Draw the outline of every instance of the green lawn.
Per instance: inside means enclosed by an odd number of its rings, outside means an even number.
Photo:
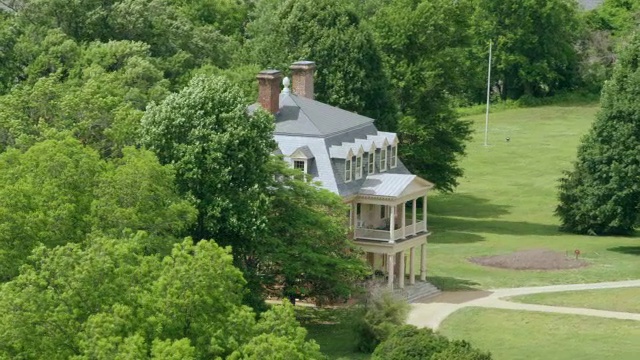
[[[445,320],[440,330],[444,335],[458,339],[464,339],[481,349],[492,351],[494,360],[551,360],[599,360],[604,359],[627,360],[637,359],[640,352],[640,327],[637,321],[625,320],[616,320],[584,316],[505,310],[474,308],[465,308],[453,314]]]
[[[446,289],[511,287],[608,281],[640,278],[640,238],[578,236],[558,232],[558,220],[553,214],[556,203],[556,185],[562,171],[570,168],[581,136],[586,133],[597,112],[597,105],[553,106],[507,110],[490,115],[489,147],[484,146],[484,115],[472,116],[475,137],[467,146],[468,155],[461,163],[465,174],[454,194],[433,193],[429,199],[429,227],[433,234],[429,239],[428,275],[432,283]],[[468,257],[507,253],[519,250],[545,248],[564,252],[579,249],[592,266],[579,269],[559,271],[516,271],[484,267],[467,262]]]
[[[627,312],[640,313],[640,288],[634,288],[604,289],[595,290],[573,291],[550,293],[535,294],[513,297],[509,300],[525,303],[559,306],[589,308],[594,309]]]
[[[296,307],[296,315],[298,319],[308,332],[308,338],[315,340],[320,346],[323,353],[330,359],[352,359],[357,360],[361,359],[365,360],[370,358],[370,354],[359,353],[355,349],[355,341],[354,336],[349,326],[349,321],[350,315],[348,309],[323,309]]]

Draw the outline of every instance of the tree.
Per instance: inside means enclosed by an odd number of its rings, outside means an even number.
[[[255,239],[257,234],[264,230],[266,202],[265,189],[270,177],[266,165],[276,144],[272,137],[273,117],[261,109],[250,116],[246,109],[246,105],[238,89],[223,78],[215,77],[197,76],[182,91],[169,96],[159,105],[151,104],[143,117],[140,143],[156,153],[161,163],[173,165],[176,171],[176,180],[179,193],[193,198],[198,210],[198,218],[193,234],[196,240],[215,237],[226,244],[232,244],[235,251],[241,251],[243,244],[239,239]]]
[[[252,264],[256,269],[255,273],[265,273],[269,276],[261,280],[262,284],[272,288],[275,296],[288,297],[294,305],[296,298],[310,298],[315,300],[317,304],[333,303],[339,300],[345,300],[354,294],[357,282],[367,274],[368,270],[361,258],[361,253],[349,237],[344,215],[347,211],[341,197],[309,182],[300,175],[299,170],[292,169],[280,159],[274,159],[273,163],[275,176],[275,180],[270,187],[271,198],[267,221],[268,227],[266,234],[257,244],[255,256],[249,256],[244,260],[247,265]]]
[[[90,222],[87,216],[90,212],[97,175],[101,172],[104,165],[99,159],[97,153],[83,146],[76,140],[69,138],[58,140],[49,140],[35,145],[23,154],[17,149],[12,149],[0,155],[0,280],[7,280],[16,275],[19,267],[39,242],[49,247],[82,241],[90,229]]]
[[[452,191],[463,172],[458,163],[465,152],[466,141],[470,139],[470,126],[468,122],[460,120],[453,107],[452,94],[462,97],[471,82],[469,74],[474,72],[468,60],[470,39],[466,31],[470,9],[467,2],[403,0],[389,3],[377,11],[370,22],[377,44],[381,50],[385,66],[389,71],[394,97],[399,105],[401,116],[397,130],[400,138],[399,155],[410,171],[435,183],[437,188],[446,191]]]
[[[239,351],[251,358],[253,344],[262,344],[262,334],[287,344],[286,350],[294,349],[307,358],[320,358],[317,344],[305,340],[306,332],[294,321],[292,307],[277,307],[262,315],[262,319],[256,324],[254,313],[241,304],[245,284],[240,271],[232,266],[232,257],[229,251],[209,241],[201,241],[196,245],[188,238],[174,246],[170,255],[162,258],[155,254],[145,254],[141,240],[142,234],[126,239],[92,238],[84,244],[69,244],[51,249],[40,247],[35,249],[30,263],[21,269],[21,274],[0,287],[0,358],[42,359],[104,359],[125,358],[148,359],[200,359],[223,358]],[[276,348],[272,353],[275,358],[286,358],[287,354]]]
[[[162,166],[154,154],[147,150],[141,150],[128,147],[124,149],[122,158],[113,160],[107,164],[106,170],[98,176],[98,182],[94,192],[94,199],[91,205],[91,215],[92,229],[106,235],[117,237],[126,236],[128,231],[144,231],[149,234],[151,240],[165,241],[169,238],[180,236],[193,225],[196,215],[196,210],[189,202],[179,197],[176,190],[175,181],[175,171],[168,165]],[[163,247],[171,246],[172,242],[168,241]]]
[[[302,59],[315,61],[318,65],[315,83],[316,100],[374,118],[378,127],[382,130],[393,131],[396,127],[396,108],[388,91],[389,85],[378,51],[370,33],[360,24],[360,20],[348,3],[331,0],[288,0],[284,2],[269,0],[258,3],[253,13],[253,19],[247,26],[246,58],[248,62],[259,64],[264,67],[287,69],[291,63]]]
[[[471,22],[475,36],[477,54],[486,54],[489,40],[493,41],[494,47],[493,68],[492,77],[499,86],[502,98],[518,98],[523,95],[544,96],[562,89],[570,89],[575,83],[578,64],[578,58],[575,46],[582,32],[577,2],[572,0],[507,0],[503,1],[479,0],[475,2],[476,11]]]
[[[450,341],[443,336],[435,333],[430,328],[417,328],[411,325],[405,325],[400,327],[376,348],[372,356],[372,360],[419,360],[423,359],[442,360],[491,360],[491,353],[484,353],[473,348],[466,341]]]
[[[571,171],[565,173],[560,181],[559,192],[559,203],[555,213],[560,217],[562,230],[578,233],[599,235],[610,234],[631,234],[638,219],[640,199],[640,159],[637,154],[640,147],[640,108],[636,100],[640,94],[640,36],[635,36],[620,57],[614,69],[612,79],[605,84],[601,99],[601,109],[588,134],[583,138],[578,150],[577,160]]]

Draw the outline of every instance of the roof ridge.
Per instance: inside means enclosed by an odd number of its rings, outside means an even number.
[[[311,117],[305,112],[303,108],[297,100],[300,98],[296,95],[291,93],[292,94],[287,94],[298,107],[301,113],[302,112],[309,120],[309,121],[319,133],[323,133],[322,132],[317,126]]]

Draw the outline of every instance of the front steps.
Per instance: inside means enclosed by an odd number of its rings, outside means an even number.
[[[406,282],[404,289],[394,288],[394,292],[400,297],[407,300],[408,304],[416,301],[433,297],[437,295],[441,292],[437,287],[428,282],[416,281],[414,285],[410,285]]]

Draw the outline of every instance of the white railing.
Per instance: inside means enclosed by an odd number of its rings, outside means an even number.
[[[389,241],[393,240],[393,241],[397,240],[414,235],[418,233],[426,231],[426,224],[423,220],[415,223],[415,234],[413,225],[408,225],[404,227],[404,235],[402,228],[395,229],[393,233],[393,239],[391,236],[391,231],[387,230],[372,229],[366,228],[355,228],[355,238],[373,240]]]

